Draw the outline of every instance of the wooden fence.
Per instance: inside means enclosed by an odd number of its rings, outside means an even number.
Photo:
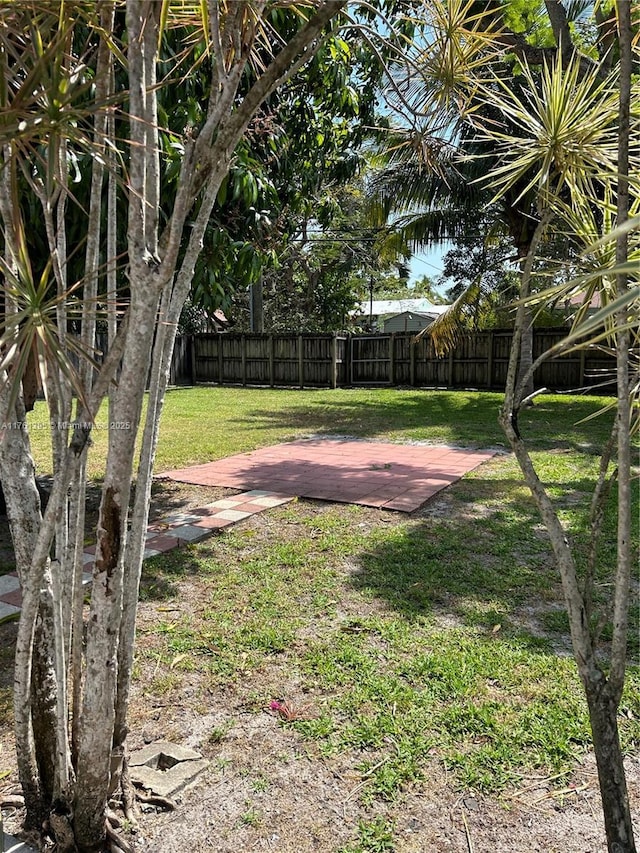
[[[512,335],[511,330],[496,330],[466,335],[446,357],[436,358],[427,337],[417,342],[412,334],[400,333],[369,335],[323,335],[203,334],[177,339],[170,383],[209,383],[272,386],[329,387],[376,385],[500,389],[504,387]],[[535,376],[535,386],[557,390],[597,389],[603,393],[611,393],[615,387],[615,360],[597,349],[584,349],[543,363]],[[564,333],[560,328],[534,330],[534,359],[563,338]]]
[[[315,387],[336,387],[346,384],[345,357],[348,337],[328,334],[322,335],[267,335],[251,334],[235,335],[226,333],[217,335],[204,334],[192,336],[193,382],[216,382],[222,384]]]

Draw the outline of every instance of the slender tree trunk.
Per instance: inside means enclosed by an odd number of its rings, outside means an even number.
[[[31,453],[29,438],[25,423],[26,414],[21,395],[10,408],[10,384],[4,372],[0,377],[0,414],[9,424],[0,437],[0,472],[19,579],[23,595],[29,585],[33,554],[42,526],[41,504],[35,478],[35,467]],[[33,634],[26,642],[25,635],[20,633],[24,616],[23,608],[17,646],[14,682],[14,708],[18,772],[26,807],[25,827],[38,830],[45,816],[53,787],[52,754],[50,750],[37,752],[31,718],[31,670],[26,670],[27,656],[30,666],[32,654]],[[18,252],[15,231],[16,215],[12,182],[16,179],[10,151],[8,146],[3,149],[4,165],[0,179],[0,211],[3,223],[5,258],[10,269],[15,275]],[[4,310],[7,314],[15,309],[13,302],[5,292]],[[40,657],[48,681],[51,670],[44,657]],[[38,766],[42,765],[47,775],[41,781]],[[38,632],[38,650],[42,648],[43,634]],[[22,667],[18,665],[20,652]]]
[[[109,431],[109,449],[97,530],[97,539],[90,613],[87,632],[85,679],[91,688],[84,691],[78,741],[77,791],[74,824],[79,850],[96,850],[104,840],[104,816],[111,775],[111,761],[115,711],[118,641],[122,612],[123,559],[127,540],[127,519],[133,469],[133,459],[157,310],[157,286],[153,269],[145,274],[138,263],[132,270],[132,280],[136,282],[136,296],[131,305],[131,323],[118,386],[114,396],[113,415],[123,428]]]
[[[118,670],[118,687],[114,733],[114,748],[123,752],[127,731],[126,721],[131,681],[135,640],[135,625],[139,587],[141,575],[152,483],[153,467],[159,434],[160,419],[168,380],[180,311],[188,295],[197,259],[202,247],[202,241],[218,191],[228,167],[223,161],[211,177],[191,232],[189,242],[174,286],[165,288],[160,310],[160,322],[156,330],[151,362],[151,379],[136,484],[130,536],[127,542],[125,561],[127,568],[120,635]]]
[[[598,770],[609,853],[635,853],[632,824],[617,725],[617,710],[622,692],[627,631],[629,563],[625,554],[630,532],[624,525],[628,520],[623,509],[623,528],[619,536],[619,549],[615,583],[614,606],[614,636],[609,677],[605,674],[597,657],[588,617],[590,610],[591,593],[581,591],[571,545],[553,505],[538,475],[519,428],[518,417],[525,390],[522,379],[518,382],[518,367],[521,335],[526,322],[524,301],[518,307],[508,370],[504,402],[500,417],[500,421],[545,524],[561,577],[571,632],[573,651],[588,702],[594,748]],[[522,273],[521,300],[528,298],[534,256],[546,222],[544,213],[533,239]],[[624,420],[617,428],[619,448],[621,429],[627,435],[621,440],[624,448],[629,437],[629,419]],[[619,348],[618,363],[628,357],[628,349],[623,354]],[[628,392],[622,404],[623,413],[628,405]]]
[[[522,385],[522,397],[525,398],[530,396],[534,391],[534,377],[531,373],[525,381],[525,379],[533,363],[533,356],[534,334],[533,318],[531,310],[526,310],[525,319],[522,331],[517,381],[519,386],[524,381]]]
[[[536,232],[530,217],[526,216],[523,211],[515,207],[507,207],[506,213],[509,231],[520,260],[521,282],[526,282],[527,296],[530,291],[533,271],[532,267],[527,270],[527,264],[531,264],[533,260],[531,252],[532,245],[537,239]],[[521,305],[519,319],[519,328],[520,341],[518,353],[518,361],[516,387],[522,385],[521,397],[526,397],[532,394],[534,390],[534,377],[529,372],[533,362],[533,344],[534,340],[533,315],[531,308],[527,305]],[[520,298],[526,298],[521,294]]]
[[[598,774],[608,848],[609,853],[636,853],[626,780],[617,722],[619,699],[611,695],[611,691],[606,683],[592,679],[585,687]]]
[[[44,589],[40,597],[38,616],[35,628],[31,682],[32,705],[31,714],[36,758],[40,783],[40,794],[43,814],[47,813],[51,806],[56,792],[57,758],[56,733],[58,729],[58,679],[52,653],[55,647],[55,631],[51,591],[51,570],[48,566],[44,576]]]
[[[611,646],[611,661],[608,682],[599,690],[587,695],[596,756],[609,853],[635,853],[636,848],[617,724],[617,713],[625,679],[629,597],[631,573],[631,443],[630,439],[631,411],[629,373],[630,335],[627,326],[628,310],[621,310],[616,317],[617,397],[617,455],[618,511],[617,556],[613,602],[613,634]],[[627,221],[629,213],[629,160],[632,44],[631,4],[626,0],[616,0],[620,58],[618,149],[617,223],[619,227]],[[616,264],[623,265],[628,261],[628,236],[622,232],[616,239]],[[627,274],[618,273],[616,283],[618,296],[624,296],[628,290]]]

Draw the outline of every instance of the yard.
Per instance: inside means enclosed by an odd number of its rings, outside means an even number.
[[[188,794],[176,812],[143,814],[137,849],[151,853],[274,850],[284,853],[377,853],[381,851],[599,851],[605,848],[586,709],[570,652],[561,592],[544,531],[513,459],[505,451],[410,515],[355,506],[298,501],[256,516],[207,541],[146,561],[142,587],[130,748],[164,739],[194,746],[212,762],[205,782]],[[159,472],[306,435],[345,435],[397,441],[505,448],[497,420],[500,394],[381,389],[371,390],[299,391],[197,388],[171,391],[167,396],[156,468]],[[603,397],[542,396],[521,418],[521,431],[532,438],[543,477],[561,506],[566,529],[578,542],[586,541],[590,492],[610,415],[584,421],[607,402]],[[639,795],[640,689],[637,600],[633,606],[629,678],[619,722],[629,759],[629,779],[637,818]],[[0,624],[0,793],[16,786],[12,751],[10,673],[16,624]],[[156,516],[179,505],[196,506],[223,495],[223,491],[158,482],[153,496]],[[615,501],[611,501],[600,562],[602,585],[615,558]],[[46,431],[36,429],[41,412],[32,412],[35,459],[46,474]],[[91,474],[98,479],[107,430],[96,430]]]

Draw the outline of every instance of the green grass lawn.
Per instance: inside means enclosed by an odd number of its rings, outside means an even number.
[[[436,758],[449,770],[452,786],[497,794],[526,786],[526,778],[548,777],[564,788],[590,744],[588,717],[562,615],[562,591],[534,509],[509,458],[488,463],[448,490],[446,497],[410,517],[359,507],[298,502],[272,512],[268,531],[248,524],[193,548],[147,562],[142,593],[146,600],[164,604],[170,615],[145,628],[140,663],[154,670],[146,691],[150,700],[200,678],[204,696],[238,695],[243,708],[260,714],[274,697],[291,701],[295,718],[285,723],[302,737],[309,754],[329,760],[347,755],[362,782],[358,797],[364,807],[393,808],[406,788],[422,784],[430,761]],[[625,749],[636,749],[640,741],[640,676],[632,664],[619,718]],[[170,602],[179,602],[183,581],[192,589],[197,577],[200,604],[184,616],[170,610]],[[556,477],[571,475],[570,455],[552,467]],[[581,515],[567,510],[577,540],[581,539]],[[603,548],[602,576],[613,560],[613,548]],[[637,664],[637,639],[633,630],[629,650]],[[225,737],[225,731],[212,731],[212,742]],[[583,472],[582,489],[592,470]]]
[[[505,440],[496,420],[502,396],[494,393],[383,389],[281,390],[205,387],[168,391],[161,422],[161,432],[156,465],[157,471],[203,462],[306,435],[347,435],[396,441],[414,440],[482,447],[505,446]],[[535,406],[522,414],[521,427],[540,449],[569,448],[587,451],[601,447],[606,439],[610,415],[580,424],[582,420],[600,409],[609,398],[548,395],[538,399]],[[100,477],[106,453],[108,430],[99,428],[94,431],[89,467],[92,476]],[[48,432],[36,427],[31,434],[34,454],[39,471],[46,474],[50,469]],[[40,402],[29,416],[29,422],[37,427],[48,423],[44,404]],[[96,420],[101,428],[107,423],[106,406]]]
[[[451,785],[497,794],[525,786],[527,777],[547,777],[564,787],[591,742],[586,708],[569,645],[562,593],[545,533],[513,457],[506,453],[479,467],[412,516],[361,507],[300,501],[268,512],[262,523],[248,522],[206,542],[146,561],[140,595],[155,610],[139,631],[137,667],[144,702],[153,705],[169,692],[179,696],[188,683],[193,714],[214,702],[228,709],[229,724],[210,732],[211,755],[235,723],[230,696],[246,710],[261,714],[273,698],[287,699],[295,713],[281,724],[304,742],[307,754],[323,760],[348,759],[359,781],[357,795],[363,809],[375,807],[376,815],[360,821],[344,853],[393,849],[393,813],[406,788],[425,784],[426,767],[436,759],[450,771]],[[396,441],[429,441],[481,447],[505,447],[497,422],[500,394],[403,390],[280,391],[200,387],[169,392],[163,416],[157,470],[166,470],[310,434],[341,434]],[[520,430],[530,438],[541,477],[552,493],[580,561],[584,556],[589,528],[589,495],[597,474],[598,452],[608,436],[610,416],[584,421],[608,401],[602,398],[548,395],[523,414]],[[629,682],[621,705],[620,728],[625,749],[637,749],[640,742],[640,679],[637,668],[638,632],[631,628]],[[615,561],[615,497],[608,506],[599,564],[599,589],[605,590]],[[97,430],[91,471],[99,478],[106,432]],[[45,436],[34,432],[34,448],[40,470],[47,471]],[[179,611],[188,583],[189,613]],[[637,481],[634,485],[634,518],[639,518]],[[634,600],[631,625],[637,626],[638,608]]]

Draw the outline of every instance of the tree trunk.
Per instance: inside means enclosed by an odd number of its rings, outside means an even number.
[[[529,397],[534,391],[534,380],[532,372],[522,385],[523,381],[529,372],[533,362],[533,350],[534,336],[533,319],[531,310],[527,309],[523,326],[520,348],[520,354],[518,370],[517,385],[521,386],[520,393],[523,398]]]
[[[617,723],[618,702],[606,685],[592,683],[585,686],[600,788],[609,853],[635,853],[636,849],[633,834],[627,787]]]
[[[74,823],[79,850],[96,850],[104,839],[104,815],[111,775],[111,763],[115,710],[118,642],[122,613],[123,560],[127,537],[127,520],[135,445],[149,361],[157,307],[155,268],[145,270],[141,263],[132,270],[132,280],[137,284],[137,295],[132,302],[129,332],[123,360],[123,367],[111,412],[122,428],[109,431],[109,450],[98,523],[91,605],[87,634],[86,661],[86,683],[91,687],[84,692],[79,726],[76,805]],[[132,534],[144,536],[145,530]]]
[[[525,269],[530,254],[536,231],[533,218],[517,207],[511,206],[506,206],[506,214],[509,231],[520,260],[520,272],[522,277],[527,277],[527,291],[531,290],[531,270],[526,274]],[[533,315],[530,306],[521,305],[519,357],[516,383],[515,388],[519,387],[533,364]],[[534,390],[534,380],[531,374],[520,390],[519,398],[526,397],[532,394]]]
[[[56,742],[55,735],[57,728],[57,681],[52,652],[54,648],[54,629],[51,597],[45,592],[41,597],[33,649],[33,662],[31,678],[32,708],[31,712],[34,742],[40,783],[41,809],[43,819],[50,808],[54,797],[56,774]]]
[[[627,507],[622,509],[619,520],[623,527],[620,537],[624,542],[625,548],[619,548],[615,580],[614,632],[609,678],[605,674],[597,659],[587,614],[590,609],[591,593],[583,594],[580,588],[573,551],[556,509],[539,477],[519,430],[518,415],[524,394],[521,380],[517,379],[521,337],[526,323],[524,300],[528,297],[534,256],[549,214],[543,214],[522,270],[521,302],[518,308],[508,369],[504,401],[500,421],[539,510],[549,536],[561,577],[571,632],[573,651],[584,687],[589,709],[593,741],[597,764],[609,853],[635,853],[632,824],[617,725],[617,711],[623,687],[627,626],[629,566],[626,552],[629,538],[625,515],[629,501],[629,494],[620,493],[619,503],[626,501]],[[625,448],[629,440],[629,419],[626,415],[617,428],[618,442]],[[622,380],[618,389],[618,419],[628,404],[628,393],[621,393]],[[618,346],[618,375],[620,380],[620,362],[626,362],[627,350]],[[619,454],[618,465],[625,467],[624,453]],[[624,469],[619,476],[626,481]]]
[[[250,286],[249,290],[250,302],[250,331],[253,333],[264,333],[264,327],[263,292],[263,279],[262,275],[257,282]]]

